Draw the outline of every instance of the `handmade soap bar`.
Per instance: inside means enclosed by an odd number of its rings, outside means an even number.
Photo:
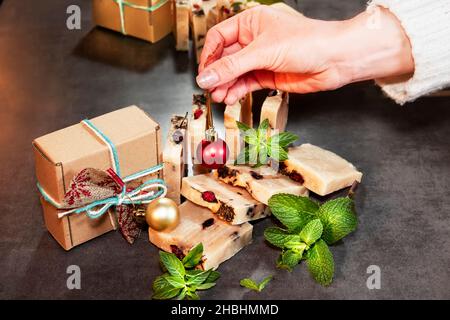
[[[182,178],[182,195],[196,204],[208,208],[220,218],[233,224],[240,224],[245,222],[262,218],[269,214],[268,207],[252,198],[248,192],[242,189],[228,185],[219,181],[212,174],[206,174]]]
[[[226,128],[225,131],[225,140],[229,149],[229,157],[227,162],[230,163],[234,163],[234,162],[241,151],[243,146],[244,142],[241,138],[240,130],[238,129],[230,129]]]
[[[225,128],[234,129],[238,129],[236,122],[237,121],[243,122],[242,121],[242,107],[240,102],[239,101],[232,105],[228,105],[225,107],[224,116],[224,126]]]
[[[253,98],[252,93],[248,93],[240,102],[242,109],[241,118],[241,122],[245,123],[246,124],[250,127],[252,128],[253,126],[253,112],[252,114]]]
[[[187,117],[180,115],[174,115],[171,119],[171,125],[163,152],[164,172],[164,179],[168,188],[167,197],[173,200],[178,204],[180,204],[181,179],[185,176],[186,170],[185,155],[187,151],[186,147],[187,145],[187,134],[188,121]]]
[[[288,103],[289,97],[288,93],[273,91],[269,95],[265,100],[262,106],[261,111],[260,120],[261,122],[268,118],[269,124],[272,133],[276,133],[284,131],[286,127],[288,115]]]
[[[149,231],[149,238],[152,243],[158,247],[166,251],[175,253],[181,259],[197,244],[202,243],[204,248],[201,268],[207,270],[211,268],[215,269],[223,262],[232,257],[252,241],[252,225],[248,223],[244,223],[240,225],[232,225],[220,219],[214,215],[206,208],[198,206],[188,200],[179,206],[180,212],[180,223],[174,230],[157,232],[151,229]]]
[[[207,13],[207,30],[211,29],[213,26],[217,24],[218,20],[218,16],[217,9],[216,7],[212,7]]]
[[[189,51],[189,27],[190,11],[189,0],[175,0],[175,24],[176,50],[183,51]]]
[[[322,196],[352,185],[354,181],[360,182],[363,174],[357,170],[352,164],[334,153],[310,144],[303,144],[301,146],[290,148],[288,152],[289,159],[280,164],[280,169],[282,173],[297,180],[302,180],[305,187],[314,192]]]
[[[219,23],[227,19],[227,18],[231,16],[231,5],[230,0],[217,0],[216,4],[217,8],[218,16],[218,23]]]
[[[229,160],[230,163],[234,162],[238,154],[240,153],[243,142],[240,137],[240,132],[237,126],[236,121],[242,121],[242,108],[240,102],[237,102],[233,105],[228,105],[225,107],[224,116],[225,140],[229,148],[230,153]]]
[[[207,122],[207,118],[206,97],[202,94],[194,94],[193,97],[192,113],[191,118],[189,122],[189,131],[190,147],[191,157],[194,164],[198,164],[202,162],[196,159],[196,153],[197,147],[205,137],[205,134]]]
[[[206,14],[204,10],[201,6],[198,5],[193,7],[192,14],[192,35],[194,42],[195,51],[196,55],[197,63],[199,63],[202,50],[204,45],[207,28],[207,23]]]
[[[277,172],[269,166],[262,166],[258,168],[252,168],[248,166],[237,166],[227,165],[222,168],[218,169],[214,174],[222,181],[228,184],[244,188],[257,200],[267,205],[268,201],[272,195],[279,193],[285,193],[303,196],[308,196],[308,190],[302,185],[291,180],[287,177]]]

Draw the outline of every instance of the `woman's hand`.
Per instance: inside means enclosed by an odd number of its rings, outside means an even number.
[[[264,88],[278,89],[284,91],[302,93],[336,89],[351,82],[413,73],[414,67],[409,41],[397,19],[389,11],[380,8],[376,13],[365,12],[352,19],[344,21],[325,21],[310,19],[284,5],[266,6],[261,5],[243,12],[215,26],[208,32],[201,58],[197,80],[199,87],[211,90],[214,101],[232,104],[249,92]]]

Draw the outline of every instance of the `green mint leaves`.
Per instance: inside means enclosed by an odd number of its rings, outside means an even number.
[[[300,197],[288,194],[278,194],[270,197],[268,204],[275,217],[292,232],[299,231],[310,221],[317,218],[317,213],[319,206],[317,203],[306,197]]]
[[[203,271],[195,268],[201,261],[203,253],[203,246],[201,243],[196,246],[180,261],[175,254],[160,251],[160,260],[163,267],[167,272],[155,279],[153,283],[153,290],[154,292],[153,299],[170,299],[175,298],[180,300],[184,299],[197,300],[199,297],[196,291],[209,289],[215,286],[217,280],[220,276],[219,272],[211,270]]]
[[[272,279],[274,277],[271,275],[265,278],[259,283],[257,283],[253,280],[249,278],[247,278],[240,280],[240,284],[241,286],[252,290],[257,292],[261,292]]]
[[[269,158],[278,161],[288,160],[287,147],[299,138],[296,135],[289,132],[281,132],[271,136],[268,134],[269,126],[269,122],[267,118],[259,124],[259,127],[255,129],[251,128],[245,124],[238,121],[236,121],[237,126],[241,132],[246,145],[235,161],[235,164],[250,164],[256,167],[267,164]]]
[[[349,196],[328,201],[321,206],[318,212],[319,217],[323,224],[324,230],[323,238],[328,244],[332,244],[338,241],[356,229],[357,225],[357,219],[354,210],[354,202]]]
[[[314,279],[322,285],[327,286],[331,284],[334,272],[334,263],[332,254],[328,246],[340,240],[356,229],[357,225],[357,219],[354,209],[354,201],[349,197],[344,197],[331,200],[320,205],[309,198],[286,194],[276,194],[269,199],[269,206],[273,214],[286,228],[270,227],[265,230],[264,234],[267,241],[271,244],[282,249],[281,253],[277,261],[277,267],[291,270],[303,259],[307,260],[308,269]]]
[[[334,263],[333,256],[327,245],[324,240],[321,239],[316,242],[312,248],[308,251],[307,262],[308,269],[310,273],[315,280],[322,285],[327,286],[331,284],[333,278],[334,270]]]

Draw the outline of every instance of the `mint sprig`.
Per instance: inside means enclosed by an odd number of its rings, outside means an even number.
[[[249,278],[245,278],[239,281],[241,286],[252,290],[257,292],[261,292],[272,279],[274,277],[271,275],[266,277],[259,283],[258,283],[253,280]]]
[[[277,267],[291,270],[302,260],[306,260],[311,275],[320,284],[327,286],[331,284],[334,273],[334,263],[332,253],[327,246],[337,242],[356,229],[357,225],[357,218],[354,209],[354,200],[349,197],[343,197],[327,201],[320,205],[309,198],[286,194],[276,194],[269,199],[269,207],[274,215],[286,228],[271,227],[267,228],[264,233],[266,240],[273,245],[283,249],[277,261]]]
[[[256,167],[267,164],[268,160],[272,159],[279,162],[284,161],[288,159],[287,147],[292,143],[298,139],[298,136],[289,132],[281,132],[270,136],[268,133],[269,127],[269,123],[268,119],[264,119],[255,130],[242,122],[236,121],[237,126],[241,132],[246,145],[235,160],[235,164],[248,164]]]
[[[220,276],[220,273],[211,269],[206,271],[194,268],[201,262],[203,251],[203,245],[201,243],[196,246],[180,261],[175,254],[160,251],[160,261],[163,268],[166,272],[154,280],[153,285],[153,289],[154,293],[152,299],[170,299],[175,298],[180,300],[185,299],[195,300],[200,299],[196,291],[209,289],[215,286],[217,280]]]

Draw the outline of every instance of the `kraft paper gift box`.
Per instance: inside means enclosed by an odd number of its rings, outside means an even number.
[[[86,123],[79,123],[63,129],[40,137],[33,141],[36,175],[40,189],[56,203],[62,203],[65,195],[70,186],[72,178],[84,169],[91,168],[106,170],[112,167],[111,152],[107,144],[86,127]],[[89,120],[98,129],[114,144],[122,178],[126,177],[162,163],[160,127],[155,121],[142,110],[134,105]],[[72,213],[59,218],[58,214],[65,211],[59,210],[41,195],[41,201],[45,223],[48,230],[60,245],[67,250],[117,228],[114,213],[114,207],[98,218],[93,219],[84,213]],[[161,171],[132,182],[141,183],[149,179],[162,176]]]
[[[156,42],[172,32],[173,28],[173,4],[171,0],[93,0],[93,17],[95,24],[102,27],[120,32],[125,35],[133,36],[151,42]]]

